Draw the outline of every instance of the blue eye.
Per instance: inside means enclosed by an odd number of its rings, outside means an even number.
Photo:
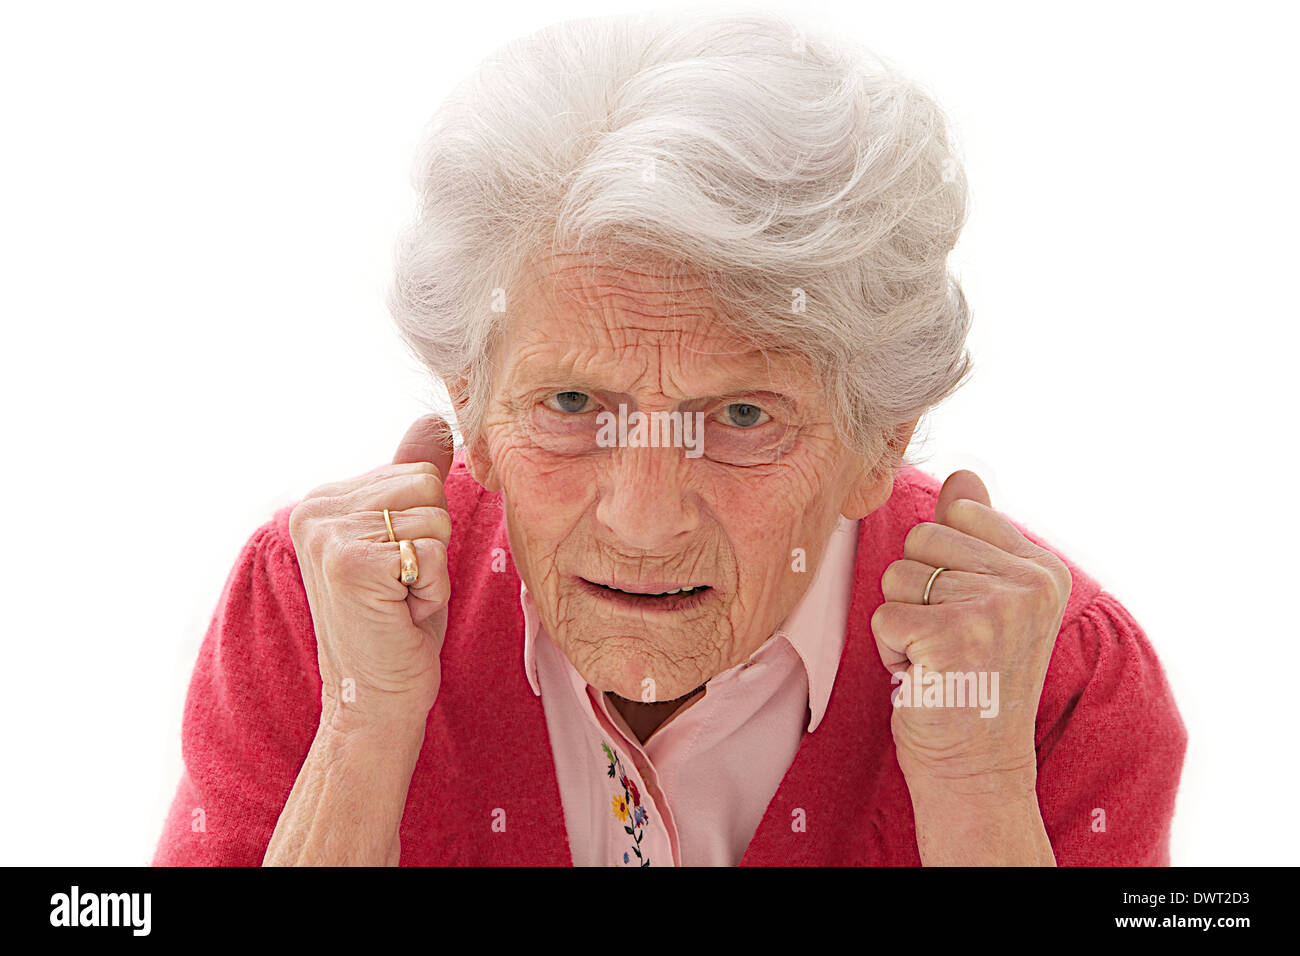
[[[566,391],[554,394],[543,404],[555,411],[573,414],[582,412],[589,400],[589,396],[585,393],[574,391]]]
[[[746,403],[732,403],[727,406],[726,411],[728,419],[737,426],[743,428],[749,428],[764,422],[759,420],[764,418],[765,414],[758,406]]]

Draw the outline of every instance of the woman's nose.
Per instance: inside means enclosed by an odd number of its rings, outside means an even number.
[[[619,544],[628,549],[665,552],[673,549],[675,539],[688,535],[699,526],[699,510],[696,495],[689,482],[693,460],[686,457],[682,448],[612,448],[597,507],[596,518]]]

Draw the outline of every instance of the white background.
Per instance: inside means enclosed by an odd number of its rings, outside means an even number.
[[[0,300],[4,426],[3,656],[0,660],[0,864],[147,864],[181,771],[179,733],[186,686],[203,633],[240,546],[273,510],[318,485],[382,465],[434,392],[400,347],[383,304],[394,237],[414,206],[408,175],[423,126],[451,85],[500,43],[559,19],[644,6],[616,2],[6,4],[0,14]],[[951,116],[972,186],[972,219],[952,260],[974,309],[975,378],[933,416],[920,436],[932,475],[972,466],[989,484],[994,506],[1052,541],[1135,613],[1164,662],[1191,738],[1173,831],[1175,864],[1296,864],[1296,774],[1295,469],[1297,147],[1292,17],[1282,5],[1090,3],[1069,12],[1030,4],[860,3],[794,5],[806,24],[830,23],[894,61],[933,92]]]

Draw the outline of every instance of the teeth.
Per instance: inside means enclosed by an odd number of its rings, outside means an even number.
[[[622,589],[614,588],[609,589],[616,590],[637,596],[663,596],[677,594],[681,594],[685,595],[694,593],[698,590],[702,590],[705,586],[691,586],[671,590],[657,594],[647,594],[643,592],[633,592]]]

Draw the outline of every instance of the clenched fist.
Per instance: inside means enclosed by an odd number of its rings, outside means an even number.
[[[912,527],[905,541],[903,558],[890,564],[882,579],[884,602],[870,621],[883,664],[899,681],[891,723],[898,761],[914,797],[927,786],[974,800],[996,801],[1004,794],[1032,794],[1036,772],[1035,720],[1047,667],[1071,589],[1071,576],[1062,559],[1026,539],[1004,516],[991,508],[987,489],[973,472],[957,471],[944,483],[936,503],[935,520]],[[953,692],[961,682],[963,689],[995,694],[957,707]],[[928,605],[923,603],[926,583],[939,566],[946,569],[934,579]]]
[[[291,512],[289,526],[313,619],[322,684],[322,718],[354,725],[428,714],[440,687],[440,652],[445,635],[450,588],[446,553],[451,531],[443,485],[452,457],[451,431],[440,417],[427,415],[417,420],[407,432],[391,464],[348,480],[321,485],[310,492]],[[419,575],[412,586],[401,583],[399,545],[390,539],[382,510],[389,510],[395,537],[412,541],[417,557]]]

